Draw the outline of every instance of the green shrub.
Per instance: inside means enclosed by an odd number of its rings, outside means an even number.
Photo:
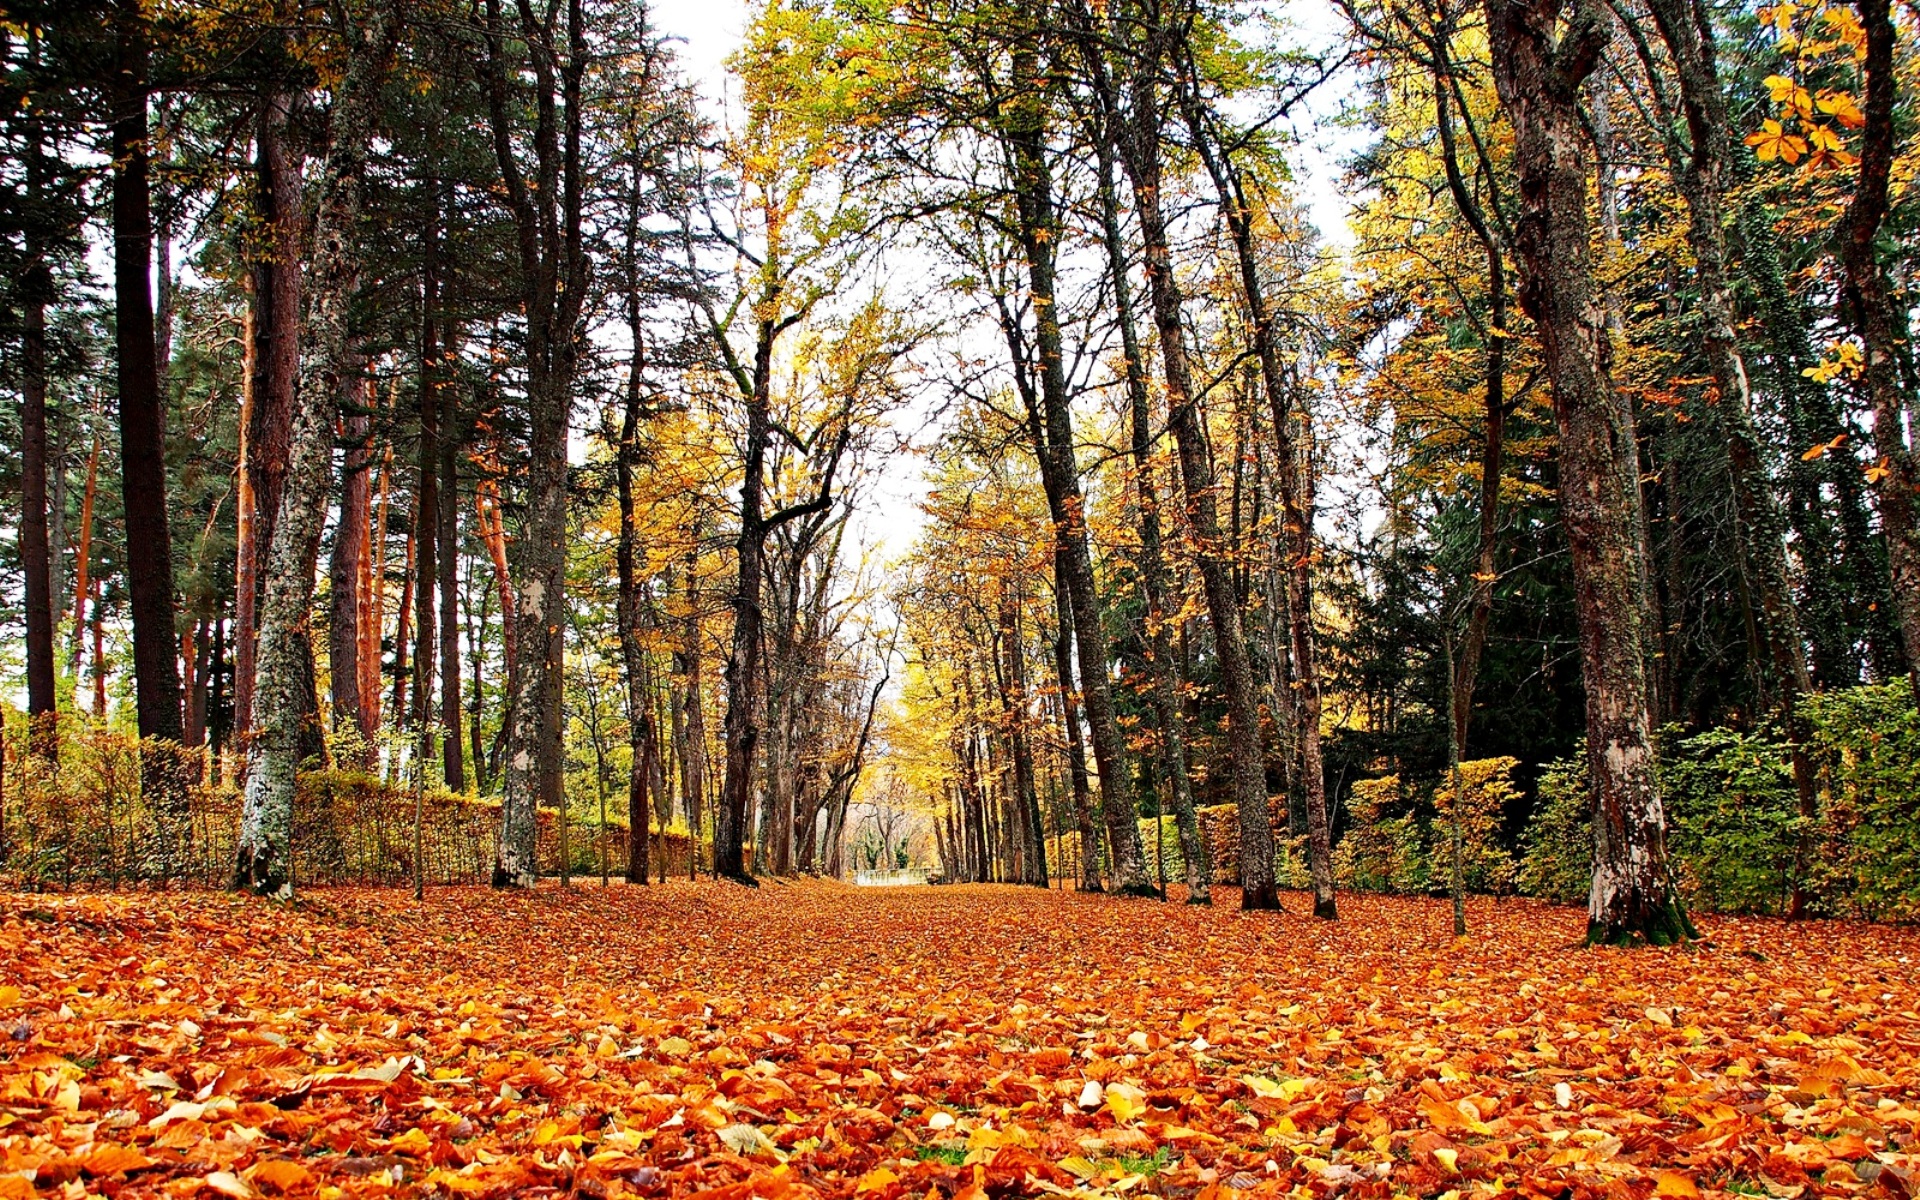
[[[1686,739],[1665,739],[1658,772],[1669,827],[1668,840],[1679,887],[1695,906],[1718,911],[1782,912],[1792,891],[1799,844],[1806,825],[1798,810],[1786,744],[1761,735],[1714,729]]]
[[[1523,851],[1517,875],[1519,889],[1523,894],[1559,903],[1582,903],[1591,889],[1593,840],[1583,754],[1547,764],[1540,778],[1534,811],[1523,836]]]

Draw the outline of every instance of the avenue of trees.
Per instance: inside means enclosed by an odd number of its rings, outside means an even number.
[[[305,781],[354,775],[413,798],[416,841],[426,791],[468,796],[489,825],[495,886],[532,887],[542,870],[543,809],[626,823],[629,880],[651,876],[650,836],[682,838],[692,867],[743,882],[933,856],[944,876],[1209,899],[1223,849],[1247,910],[1278,909],[1285,888],[1334,919],[1340,886],[1403,886],[1461,895],[1470,887],[1586,895],[1592,940],[1671,942],[1694,932],[1688,904],[1901,916],[1919,912],[1920,548],[1911,439],[1915,23],[1882,0],[1713,6],[1702,0],[1337,0],[1337,36],[1311,38],[1254,6],[1196,0],[767,0],[752,7],[723,114],[708,113],[640,0],[330,0],[326,3],[10,2],[0,30],[0,451],[7,493],[4,669],[21,701],[0,796],[0,854],[27,861],[38,803],[102,727],[137,736],[145,873],[175,875],[200,833],[196,796],[232,796],[232,886],[288,896]],[[1309,223],[1293,151],[1336,113],[1363,141],[1345,166],[1349,239]],[[903,473],[924,484],[915,543],[880,555],[870,519]]]

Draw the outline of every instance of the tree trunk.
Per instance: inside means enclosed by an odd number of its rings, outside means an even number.
[[[619,445],[614,449],[620,521],[616,557],[619,590],[616,611],[625,677],[630,757],[628,784],[629,853],[625,876],[630,883],[649,883],[649,806],[647,802],[649,742],[648,733],[652,720],[651,698],[647,695],[645,652],[639,637],[638,533],[633,491],[633,463],[639,429],[641,401],[640,323],[631,290],[629,296],[630,331],[636,342],[627,382]]]
[[[1609,35],[1605,15],[1595,0],[1576,0],[1560,36],[1553,34],[1563,0],[1485,0],[1493,69],[1500,102],[1514,130],[1522,213],[1517,229],[1522,305],[1538,326],[1558,424],[1561,509],[1572,553],[1586,698],[1589,769],[1594,800],[1595,870],[1589,905],[1589,941],[1670,943],[1694,933],[1672,883],[1666,853],[1664,813],[1654,772],[1645,675],[1641,546],[1626,480],[1637,471],[1637,449],[1629,411],[1615,394],[1610,374],[1611,347],[1592,275],[1585,138],[1579,115],[1579,89],[1598,61]]]
[[[452,433],[457,403],[443,391],[438,486],[437,554],[440,585],[439,641],[441,694],[439,718],[443,737],[443,780],[446,788],[455,793],[466,790],[463,746],[460,651],[461,595],[459,532],[458,466],[460,442],[465,439]],[[450,331],[443,352],[449,360],[458,352]]]
[[[159,388],[150,279],[152,229],[148,171],[148,29],[138,0],[121,0],[116,17],[117,58],[112,98],[112,197],[115,275],[115,323],[126,556],[133,631],[137,729],[142,739],[179,743],[183,733],[165,455],[165,413]],[[186,794],[173,752],[149,743],[141,754],[142,789],[156,814],[160,874],[169,876],[178,866],[189,832]]]
[[[690,842],[689,878],[697,872],[699,843],[702,830],[705,788],[706,742],[704,715],[697,565],[697,546],[687,554],[686,571],[686,606],[679,653],[684,685],[678,708],[681,713],[681,778],[684,810],[687,817]]]
[[[333,728],[357,745],[350,760],[359,771],[372,769],[376,729],[367,722],[368,706],[363,695],[365,642],[379,635],[366,624],[371,541],[371,414],[349,408],[341,423],[346,447],[341,467],[339,510],[329,564],[330,604],[328,644]],[[361,389],[350,385],[345,393],[349,398]]]
[[[1649,0],[1649,8],[1668,48],[1678,80],[1691,145],[1686,153],[1670,138],[1670,157],[1689,211],[1688,241],[1694,257],[1704,349],[1717,395],[1714,413],[1723,421],[1742,552],[1758,593],[1760,634],[1772,672],[1777,708],[1787,735],[1800,812],[1808,827],[1798,846],[1791,914],[1804,916],[1807,900],[1803,885],[1811,852],[1811,826],[1817,814],[1817,780],[1806,746],[1808,732],[1799,702],[1812,686],[1787,557],[1786,526],[1753,416],[1748,374],[1735,326],[1722,205],[1729,119],[1718,71],[1711,15],[1699,0]]]
[[[1899,354],[1906,339],[1907,316],[1892,297],[1875,245],[1888,209],[1891,170],[1895,155],[1894,116],[1898,91],[1895,64],[1897,35],[1887,0],[1855,0],[1866,34],[1864,123],[1857,185],[1842,228],[1841,256],[1845,274],[1845,299],[1865,352],[1863,382],[1874,416],[1874,451],[1880,457],[1874,471],[1888,553],[1892,592],[1916,703],[1920,701],[1920,528],[1916,528],[1915,503],[1920,477],[1906,439],[1907,405],[1900,378]]]
[[[1226,737],[1240,829],[1240,870],[1243,910],[1279,910],[1280,904],[1274,872],[1274,850],[1255,682],[1247,650],[1230,560],[1234,548],[1224,544],[1217,511],[1216,480],[1191,379],[1184,337],[1183,301],[1174,272],[1162,208],[1159,104],[1153,64],[1140,67],[1133,84],[1130,127],[1120,132],[1120,154],[1132,187],[1135,211],[1140,224],[1153,318],[1158,334],[1171,428],[1177,445],[1195,557],[1207,603],[1228,711]]]
[[[1281,533],[1278,551],[1285,566],[1288,622],[1301,776],[1306,802],[1309,857],[1316,917],[1337,918],[1331,863],[1331,836],[1319,728],[1322,705],[1315,634],[1312,623],[1312,567],[1314,556],[1312,464],[1292,429],[1296,418],[1305,426],[1310,419],[1304,408],[1304,392],[1293,372],[1281,363],[1279,339],[1261,281],[1250,203],[1243,180],[1224,145],[1216,146],[1202,116],[1195,77],[1183,94],[1189,128],[1213,182],[1234,246],[1255,350],[1270,411],[1277,456],[1276,482],[1281,508]]]
[[[764,688],[762,667],[764,548],[763,474],[765,453],[770,434],[769,396],[773,334],[770,321],[761,322],[747,405],[746,451],[740,505],[740,530],[736,540],[737,573],[733,599],[734,631],[725,673],[728,695],[724,735],[726,756],[721,799],[716,815],[714,872],[717,876],[752,884],[745,857],[750,795],[759,740]]]
[[[310,622],[314,581],[312,550],[325,519],[337,400],[343,377],[351,370],[347,311],[357,279],[361,184],[382,75],[392,48],[393,21],[384,4],[376,2],[364,19],[364,28],[341,30],[350,49],[345,75],[335,87],[330,148],[321,175],[312,264],[313,285],[301,340],[299,383],[287,484],[269,553],[268,585],[262,607],[256,722],[233,885],[278,898],[292,896],[292,816],[304,730],[311,717],[301,687],[300,655],[308,656],[304,678],[311,679],[311,649],[305,634]]]
[[[292,95],[281,92],[264,100],[257,128],[257,219],[266,230],[264,257],[252,264],[249,275],[250,311],[245,386],[236,557],[236,730],[251,731],[257,678],[259,607],[288,468],[299,363],[303,202],[299,156],[288,144]]]
[[[1146,609],[1143,632],[1153,707],[1158,726],[1160,762],[1171,788],[1190,904],[1210,905],[1211,867],[1197,824],[1191,778],[1187,760],[1177,669],[1169,629],[1169,590],[1163,552],[1160,504],[1154,479],[1152,416],[1143,349],[1139,343],[1115,182],[1112,141],[1101,130],[1096,142],[1103,241],[1107,255],[1115,315],[1121,338],[1128,397],[1135,495],[1141,542],[1138,567]],[[1104,64],[1095,59],[1095,68],[1104,84]],[[1164,854],[1155,853],[1164,873]]]
[[[1053,644],[1058,695],[1068,754],[1074,817],[1079,838],[1079,890],[1090,893],[1102,892],[1096,829],[1084,744],[1077,707],[1078,701],[1072,675],[1073,639],[1072,617],[1065,578],[1064,550],[1056,540],[1054,563],[1054,592],[1056,600],[1057,627]]]
[[[1098,774],[1113,890],[1123,895],[1156,895],[1145,871],[1125,747],[1114,711],[1110,677],[1111,662],[1092,565],[1065,372],[1063,342],[1056,305],[1056,226],[1052,177],[1047,158],[1044,82],[1036,55],[1027,49],[1016,50],[1012,63],[1014,97],[1000,117],[1011,154],[1018,229],[1032,294],[1041,409],[1034,438],[1041,443],[1040,464],[1064,565],[1078,658],[1081,697],[1087,713]]]
[[[430,197],[422,243],[423,260],[416,397],[418,434],[412,539],[414,550],[413,590],[414,614],[410,718],[415,737],[414,764],[416,790],[425,785],[432,750],[433,698],[438,644],[436,633],[438,590],[440,500],[437,471],[440,459],[441,324],[438,256],[440,233],[437,195]]]
[[[556,10],[542,23],[529,3],[518,6],[519,22],[509,30],[499,0],[486,0],[484,27],[488,50],[484,73],[496,158],[517,238],[520,285],[526,316],[529,456],[526,521],[518,543],[518,644],[531,658],[512,673],[507,757],[494,885],[530,887],[537,881],[536,812],[540,799],[563,800],[560,751],[568,475],[567,429],[581,349],[582,317],[590,276],[583,221],[582,83],[588,64],[584,0],[565,0],[564,23]],[[513,137],[516,107],[509,80],[528,75],[538,100],[530,139],[535,180],[526,179]],[[506,61],[510,41],[525,51],[525,64]]]
[[[54,655],[54,596],[48,530],[47,366],[45,317],[52,276],[40,256],[38,238],[30,234],[22,293],[22,337],[20,371],[22,438],[22,512],[19,531],[20,553],[24,574],[29,748],[36,755],[51,762],[57,754],[57,703]],[[37,140],[27,151],[28,188],[30,203],[39,196],[40,152]]]

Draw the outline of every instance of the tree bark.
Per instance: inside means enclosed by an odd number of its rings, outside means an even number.
[[[630,883],[648,884],[650,868],[648,784],[649,734],[653,711],[646,683],[645,651],[639,637],[638,531],[633,490],[633,465],[641,413],[640,325],[636,299],[629,289],[630,332],[634,339],[634,359],[630,366],[615,461],[620,523],[616,555],[618,590],[616,612],[624,669],[630,756],[628,784],[629,856],[625,876]]]
[[[393,19],[382,0],[376,0],[359,27],[340,30],[349,47],[346,72],[335,88],[330,147],[321,173],[312,265],[312,286],[301,339],[299,380],[287,484],[269,553],[268,583],[262,607],[256,725],[237,852],[234,886],[281,899],[292,896],[292,817],[304,730],[311,717],[301,687],[301,655],[309,657],[304,676],[311,680],[311,651],[308,639],[314,581],[312,551],[325,518],[338,394],[351,365],[347,310],[358,276],[357,228],[367,150],[374,127],[379,85],[392,49]]]
[[[372,768],[375,728],[368,721],[368,706],[362,692],[366,641],[379,635],[367,625],[371,538],[371,415],[351,406],[341,422],[345,449],[340,473],[338,514],[329,564],[330,604],[328,643],[333,727],[338,735],[346,735],[358,745],[349,762],[362,771]],[[344,395],[351,397],[361,389],[349,385]]]
[[[259,606],[289,462],[299,361],[303,203],[300,160],[288,141],[292,95],[278,91],[265,98],[258,121],[255,193],[258,220],[266,231],[264,256],[251,265],[248,279],[250,302],[237,531],[235,652],[236,662],[235,719],[237,732],[250,732],[257,679]]]
[[[1281,907],[1274,871],[1274,852],[1256,686],[1240,618],[1240,607],[1231,567],[1232,548],[1224,543],[1218,515],[1215,474],[1192,383],[1184,336],[1183,299],[1174,273],[1162,205],[1159,103],[1155,78],[1162,56],[1154,52],[1136,70],[1131,89],[1131,113],[1119,137],[1120,156],[1131,185],[1136,215],[1140,224],[1151,307],[1158,338],[1171,428],[1177,447],[1197,570],[1201,575],[1227,706],[1227,743],[1240,831],[1240,871],[1243,910],[1277,910]]]
[[[1032,296],[1041,412],[1035,433],[1041,447],[1040,464],[1063,561],[1077,648],[1081,697],[1087,713],[1097,770],[1113,890],[1124,895],[1157,895],[1146,874],[1131,788],[1125,743],[1114,712],[1110,676],[1112,658],[1101,619],[1099,595],[1092,566],[1056,302],[1056,228],[1052,174],[1047,160],[1045,84],[1036,54],[1017,48],[1011,61],[1015,94],[1000,117],[1010,153],[1017,224]]]
[[[1270,412],[1277,455],[1276,483],[1281,507],[1280,555],[1283,560],[1301,778],[1306,800],[1309,860],[1316,918],[1337,919],[1331,860],[1331,833],[1319,728],[1322,703],[1312,608],[1312,567],[1314,556],[1312,463],[1292,428],[1297,416],[1304,426],[1309,420],[1298,379],[1281,362],[1277,331],[1261,282],[1250,207],[1243,180],[1224,145],[1216,147],[1200,111],[1197,74],[1189,70],[1183,97],[1189,129],[1211,177],[1235,249],[1244,301]]]
[[[20,553],[24,577],[29,738],[30,752],[51,762],[57,754],[57,707],[54,636],[54,594],[48,530],[48,471],[46,310],[52,280],[36,236],[30,230],[27,241],[27,260],[22,281],[22,336],[20,370],[22,437],[22,512],[19,531]],[[28,203],[36,202],[40,191],[41,157],[37,138],[27,149]]]
[[[1895,155],[1894,119],[1898,85],[1895,70],[1897,36],[1888,0],[1855,0],[1866,35],[1864,123],[1857,185],[1842,226],[1841,256],[1845,277],[1845,299],[1864,348],[1863,382],[1874,416],[1874,445],[1881,523],[1886,539],[1892,592],[1916,703],[1920,703],[1920,528],[1916,528],[1915,503],[1920,477],[1906,439],[1907,405],[1900,377],[1899,355],[1906,338],[1907,317],[1892,297],[1875,245],[1889,206],[1890,175]]]
[[[1054,592],[1056,603],[1057,625],[1053,643],[1055,672],[1062,723],[1064,727],[1069,764],[1073,810],[1079,841],[1078,865],[1080,892],[1097,893],[1103,890],[1100,870],[1096,826],[1076,691],[1072,675],[1073,639],[1072,615],[1065,576],[1064,550],[1056,539],[1054,562]]]
[[[1607,16],[1595,0],[1578,0],[1563,14],[1563,0],[1485,0],[1494,78],[1503,110],[1513,128],[1522,210],[1515,237],[1522,271],[1521,303],[1539,329],[1559,431],[1560,502],[1572,554],[1581,645],[1596,848],[1588,934],[1590,942],[1672,942],[1694,934],[1671,879],[1648,718],[1639,538],[1627,479],[1637,472],[1637,449],[1629,411],[1616,394],[1610,375],[1611,347],[1592,275],[1585,135],[1580,123],[1579,89],[1598,61],[1608,38]]]
[[[1760,634],[1771,669],[1777,708],[1786,732],[1800,812],[1808,827],[1799,846],[1790,915],[1803,916],[1808,902],[1803,882],[1811,853],[1811,826],[1817,814],[1817,779],[1806,745],[1808,732],[1799,701],[1812,687],[1787,557],[1785,520],[1777,501],[1760,434],[1754,423],[1748,374],[1738,339],[1728,273],[1723,196],[1729,120],[1718,70],[1711,14],[1700,0],[1649,0],[1649,8],[1668,48],[1676,75],[1690,143],[1684,151],[1671,136],[1668,150],[1689,211],[1688,240],[1693,253],[1704,349],[1716,394],[1714,411],[1723,423],[1742,552],[1758,593]]]
[[[443,783],[448,790],[458,793],[466,790],[461,691],[460,639],[461,623],[460,604],[462,595],[460,574],[458,469],[459,451],[463,437],[454,433],[457,403],[443,387],[438,472],[438,512],[437,529],[440,593],[439,638],[441,695],[439,716],[443,740]],[[451,330],[442,354],[450,361],[457,351]]]
[[[414,614],[410,717],[415,737],[416,788],[424,786],[432,754],[433,700],[438,644],[436,634],[441,501],[439,493],[441,368],[439,270],[440,215],[437,196],[429,183],[428,210],[422,240],[421,302],[416,392],[417,447],[412,539],[414,548],[413,592]]]
[[[165,414],[159,385],[150,279],[152,229],[148,149],[148,29],[138,0],[120,0],[116,16],[116,62],[112,93],[112,198],[115,276],[115,327],[125,543],[133,632],[137,729],[146,744],[141,755],[142,788],[156,815],[159,874],[170,875],[177,866],[188,836],[186,794],[173,752],[151,742],[179,743],[184,733],[165,461]]]
[[[1107,255],[1115,315],[1121,339],[1129,407],[1130,448],[1133,460],[1135,498],[1141,543],[1138,568],[1146,610],[1143,631],[1154,714],[1158,725],[1160,762],[1171,788],[1190,904],[1210,905],[1211,865],[1198,830],[1190,770],[1187,761],[1178,672],[1169,631],[1169,588],[1164,558],[1159,496],[1154,479],[1152,416],[1143,348],[1138,338],[1126,246],[1120,224],[1111,139],[1105,135],[1104,128],[1096,133],[1102,237]],[[1095,49],[1090,62],[1103,86],[1108,77]],[[1111,97],[1111,88],[1102,86],[1103,97]],[[1110,107],[1105,120],[1114,119]]]
[[[590,273],[584,238],[583,79],[588,66],[584,0],[555,0],[546,20],[540,20],[530,2],[518,5],[519,21],[509,30],[499,0],[486,0],[483,30],[487,44],[484,81],[495,153],[514,230],[526,325],[529,455],[526,524],[518,543],[518,646],[530,657],[513,671],[500,830],[493,880],[496,886],[532,887],[537,880],[536,811],[541,798],[562,799],[559,744],[566,617],[565,558],[568,472],[567,435]],[[515,140],[515,77],[531,76],[535,115],[529,138],[534,179],[525,175]],[[523,48],[525,64],[507,62],[509,43]]]

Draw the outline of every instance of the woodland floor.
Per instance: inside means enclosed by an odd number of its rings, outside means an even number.
[[[1705,945],[1654,952],[1580,949],[1583,914],[1521,901],[1473,903],[1474,938],[1453,942],[1445,902],[1344,896],[1339,924],[1314,923],[1299,895],[1280,916],[989,886],[862,891],[831,884],[597,886],[514,895],[481,890],[311,892],[291,909],[222,894],[0,897],[0,1196],[627,1195],[951,1197],[1124,1192],[1173,1196],[1526,1194],[1567,1196],[1916,1194],[1920,1181],[1920,930],[1713,918]]]

